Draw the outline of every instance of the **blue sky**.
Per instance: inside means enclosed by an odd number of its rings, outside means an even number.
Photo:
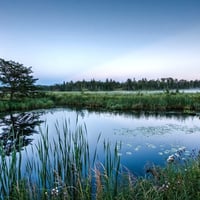
[[[13,60],[22,63],[26,66],[32,66],[35,76],[40,79],[38,83],[47,84],[59,83],[64,81],[88,79],[89,80],[93,78],[103,80],[110,78],[123,81],[129,78],[133,78],[140,79],[144,77],[151,78],[172,77],[180,79],[200,79],[200,0],[0,0],[0,57],[9,60]]]

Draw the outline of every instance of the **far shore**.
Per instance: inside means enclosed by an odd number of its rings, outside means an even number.
[[[153,93],[152,91],[133,92],[125,91],[115,91],[109,92],[105,91],[97,92],[84,91],[64,92],[56,92],[41,92],[40,95],[34,98],[27,98],[15,100],[14,99],[11,103],[8,99],[4,98],[0,100],[0,112],[19,111],[26,111],[36,109],[42,109],[58,107],[65,107],[83,109],[101,110],[108,111],[120,111],[125,112],[129,111],[142,112],[177,112],[185,114],[198,114],[200,111],[200,93],[178,92],[173,91],[167,92],[162,91]]]

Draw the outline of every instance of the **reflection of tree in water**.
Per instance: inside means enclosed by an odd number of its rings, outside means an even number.
[[[35,128],[35,127],[39,125],[42,121],[39,120],[41,113],[37,112],[38,113],[31,112],[30,113],[26,113],[14,114],[10,113],[10,115],[8,115],[0,119],[0,124],[1,128],[0,135],[0,140],[2,149],[6,155],[10,155],[12,151],[19,151],[24,149],[22,148],[32,143],[33,139],[28,136],[30,136],[37,132]]]

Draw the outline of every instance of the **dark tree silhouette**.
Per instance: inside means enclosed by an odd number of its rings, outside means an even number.
[[[40,89],[46,91],[48,90],[53,91],[104,91],[123,90],[130,91],[151,90],[165,90],[163,91],[170,90],[174,90],[178,91],[180,89],[195,89],[193,88],[199,89],[200,87],[200,80],[189,80],[191,81],[180,79],[182,80],[174,79],[170,77],[168,78],[164,78],[153,80],[154,79],[149,80],[145,78],[138,80],[128,78],[125,82],[121,82],[115,81],[111,79],[107,79],[104,81],[97,81],[93,79],[89,81],[85,81],[85,80],[73,82],[74,81],[66,82],[64,80],[63,84],[59,84],[48,86],[40,86]]]
[[[10,101],[12,101],[14,97],[20,97],[31,96],[35,93],[36,89],[35,83],[38,79],[33,78],[33,76],[31,74],[33,73],[31,67],[26,67],[22,65],[24,64],[20,64],[13,61],[5,61],[4,59],[0,59],[0,81],[2,85],[2,91],[4,95],[9,95]]]
[[[31,143],[33,139],[30,136],[37,132],[35,128],[42,122],[39,118],[41,114],[41,113],[37,112],[37,113],[32,112],[30,113],[26,113],[14,114],[10,113],[10,114],[0,119],[0,124],[1,128],[0,135],[0,139],[1,147],[5,154],[6,155],[10,155],[13,150],[14,152],[14,150],[18,152],[22,150],[23,148]]]

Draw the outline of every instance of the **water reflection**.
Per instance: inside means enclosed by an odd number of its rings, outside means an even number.
[[[68,118],[70,122],[67,126],[73,131],[77,125],[77,123],[83,127],[87,127],[87,138],[92,158],[97,146],[98,160],[103,163],[105,158],[104,142],[107,141],[110,143],[111,149],[114,149],[116,144],[120,147],[117,150],[117,155],[120,156],[121,164],[126,167],[138,176],[143,176],[146,172],[145,164],[150,162],[156,165],[164,166],[167,162],[167,160],[170,155],[174,155],[178,158],[182,159],[186,159],[190,156],[192,149],[199,148],[200,128],[198,116],[185,115],[178,113],[167,113],[123,112],[112,112],[88,110],[67,109],[57,108],[45,113],[42,117],[48,127],[50,142],[55,136],[55,123],[58,122],[58,127],[62,130],[63,125]],[[180,149],[184,149],[184,151],[181,158],[176,155]],[[101,134],[101,137],[97,145],[99,134]],[[45,125],[43,129],[45,133]]]
[[[98,159],[101,163],[104,159],[104,142],[109,140],[111,147],[115,148],[115,144],[119,144],[120,148],[117,148],[117,155],[120,157],[122,165],[125,166],[138,175],[144,175],[145,170],[144,167],[147,162],[151,162],[160,165],[165,165],[169,156],[173,155],[177,158],[181,158],[177,156],[180,149],[184,149],[183,155],[183,159],[189,157],[193,149],[199,149],[200,129],[199,120],[198,116],[183,115],[178,113],[154,113],[114,112],[109,112],[82,110],[63,108],[44,110],[43,112],[39,111],[19,114],[10,114],[0,119],[0,138],[4,151],[8,156],[15,148],[18,152],[28,145],[26,149],[27,155],[32,158],[36,159],[33,153],[35,146],[37,146],[41,138],[40,134],[31,136],[39,130],[38,125],[40,124],[41,131],[45,134],[48,132],[48,142],[53,144],[53,141],[57,141],[55,133],[65,131],[73,132],[79,125],[87,132],[86,137],[89,145],[91,156],[95,151],[99,134],[101,134],[97,149]],[[66,123],[67,121],[67,130],[62,130]],[[22,142],[22,146],[18,145]],[[32,146],[28,144],[33,144]]]
[[[134,111],[107,111],[103,110],[85,109],[68,109],[77,113],[77,115],[83,118],[84,118],[86,114],[104,115],[115,116],[119,116],[127,118],[132,118],[136,119],[147,118],[145,119],[152,118],[159,119],[165,117],[163,118],[178,120],[183,121],[189,117],[195,117],[198,115],[194,114],[185,114],[181,112],[147,112],[149,111],[145,112],[141,111],[140,112]]]
[[[0,124],[1,128],[0,129],[0,140],[3,152],[7,155],[9,156],[14,150],[18,152],[22,150],[26,146],[27,146],[32,143],[33,138],[29,137],[31,136],[35,133],[37,133],[35,127],[42,123],[42,119],[41,121],[40,118],[41,112],[29,112],[27,113],[10,113],[0,119]]]

